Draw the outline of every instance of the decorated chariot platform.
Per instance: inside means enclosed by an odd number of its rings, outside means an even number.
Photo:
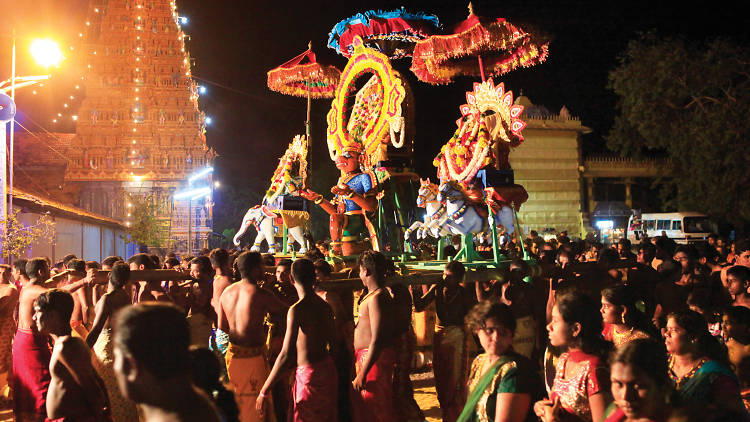
[[[328,38],[328,46],[349,60],[343,70],[318,62],[310,42],[307,50],[268,73],[268,87],[276,92],[308,98],[306,134],[295,136],[279,163],[262,203],[249,209],[235,238],[236,246],[249,227],[254,226],[258,232],[251,249],[266,250],[280,257],[297,257],[311,248],[309,207],[319,207],[329,215],[330,261],[337,268],[351,266],[361,252],[368,249],[379,250],[395,261],[397,270],[389,280],[407,284],[430,284],[440,280],[446,260],[442,249],[445,241],[459,235],[462,242],[455,258],[465,263],[468,281],[500,279],[512,261],[501,252],[500,241],[515,239],[520,250],[513,256],[535,266],[524,248],[517,212],[529,196],[524,188],[515,183],[508,153],[523,142],[523,106],[515,104],[513,92],[495,78],[543,62],[548,54],[548,42],[499,17],[488,18],[476,15],[470,4],[468,18],[444,29],[436,15],[404,10],[362,12],[335,24]],[[414,149],[418,142],[414,131],[415,100],[406,79],[391,65],[391,60],[410,60],[411,70],[420,81],[431,84],[447,84],[459,77],[479,78],[458,109],[455,132],[447,140],[433,161],[436,171],[433,180],[420,178],[413,170]],[[341,175],[328,194],[310,191],[307,183],[311,170],[307,155],[312,141],[309,129],[311,99],[331,98],[331,105],[326,118],[326,140],[330,158]],[[426,241],[437,243],[437,259],[422,259],[417,245]],[[338,272],[330,287],[355,287],[360,281]],[[475,249],[476,239],[487,239],[490,250],[481,255]]]

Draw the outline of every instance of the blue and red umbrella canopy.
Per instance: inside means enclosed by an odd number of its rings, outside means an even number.
[[[387,11],[376,11],[372,10],[357,14],[336,24],[329,35],[328,47],[348,58],[354,50],[353,41],[356,36],[362,37],[365,46],[379,51],[394,59],[411,56],[415,43],[430,36],[441,26],[437,16],[421,12],[408,12],[403,7],[397,10]]]

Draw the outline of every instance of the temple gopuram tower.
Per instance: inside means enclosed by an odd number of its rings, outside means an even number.
[[[83,45],[87,71],[82,82],[86,88],[86,96],[79,110],[75,137],[71,143],[69,162],[65,177],[67,183],[77,184],[81,193],[78,205],[84,209],[129,223],[131,203],[136,196],[154,202],[164,230],[163,239],[158,246],[185,250],[189,230],[193,239],[192,250],[205,246],[207,234],[211,231],[211,197],[192,201],[174,201],[172,197],[176,191],[187,186],[187,177],[197,170],[210,164],[215,154],[206,147],[204,114],[199,110],[197,86],[191,75],[191,58],[185,47],[186,36],[181,29],[175,1],[167,0],[91,0]]]

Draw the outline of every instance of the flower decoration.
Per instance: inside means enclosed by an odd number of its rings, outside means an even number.
[[[308,140],[306,136],[302,135],[296,135],[282,157],[280,158],[279,163],[271,179],[271,184],[266,195],[271,201],[280,194],[291,193],[299,189],[303,189],[306,187],[307,171]]]
[[[501,140],[508,143],[510,147],[516,147],[522,143],[523,139],[521,132],[527,124],[520,119],[524,106],[514,105],[512,91],[506,91],[503,82],[496,86],[491,78],[484,83],[474,83],[473,90],[466,94],[467,103],[459,107],[462,116],[457,122],[458,129],[432,162],[438,169],[438,177],[442,180],[452,180],[468,186],[479,170],[495,163],[496,158],[506,162],[508,157],[495,157],[493,150],[495,143]],[[507,147],[502,151],[510,151]]]
[[[402,104],[406,96],[406,91],[401,76],[393,69],[387,56],[379,52],[364,46],[361,38],[354,37],[354,52],[347,65],[342,72],[340,81],[327,118],[328,127],[327,136],[329,151],[332,161],[339,154],[356,145],[360,147],[363,152],[372,162],[385,158],[385,151],[389,142],[394,138],[389,132],[405,130],[402,115]],[[357,79],[371,75],[364,87],[354,94]],[[355,97],[354,105],[348,102],[351,97]],[[403,144],[394,143],[395,148]]]

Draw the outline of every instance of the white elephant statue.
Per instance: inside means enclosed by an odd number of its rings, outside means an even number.
[[[256,205],[248,210],[243,218],[242,224],[239,230],[232,240],[236,247],[240,245],[240,237],[245,234],[250,225],[254,225],[258,233],[251,248],[252,251],[260,251],[260,247],[264,240],[268,243],[268,253],[276,253],[277,245],[275,240],[277,229],[281,234],[280,225],[275,227],[275,220],[280,216],[265,205]],[[304,236],[304,228],[302,225],[288,228],[288,233],[287,252],[291,252],[296,241],[300,246],[299,253],[303,254],[307,252],[307,242]]]

